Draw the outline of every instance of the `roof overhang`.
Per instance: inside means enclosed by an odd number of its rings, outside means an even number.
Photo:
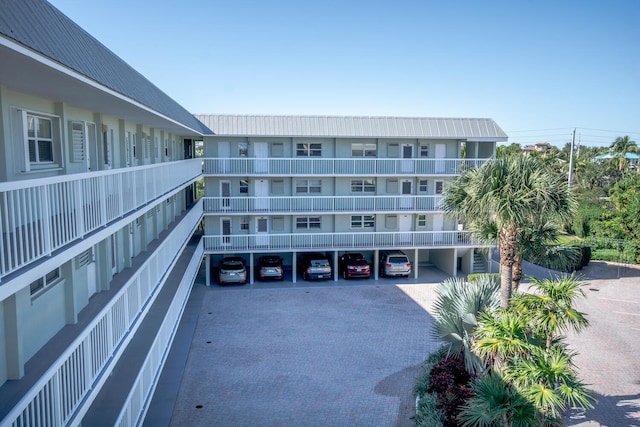
[[[190,128],[144,105],[76,72],[5,37],[0,36],[0,83],[9,89],[95,112],[118,118],[126,118],[131,121],[182,136],[202,136],[201,132]]]

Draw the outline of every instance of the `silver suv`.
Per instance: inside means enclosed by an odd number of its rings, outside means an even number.
[[[219,284],[221,285],[231,283],[237,283],[242,284],[246,283],[247,278],[246,271],[245,261],[242,257],[226,257],[221,260],[219,272]]]
[[[381,277],[392,276],[400,276],[409,277],[412,270],[412,265],[406,254],[398,250],[392,250],[388,251],[380,251],[380,257],[379,268]]]

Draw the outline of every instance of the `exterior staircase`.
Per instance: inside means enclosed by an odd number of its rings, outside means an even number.
[[[473,271],[475,273],[486,273],[487,271],[487,263],[486,263],[484,255],[474,250]]]

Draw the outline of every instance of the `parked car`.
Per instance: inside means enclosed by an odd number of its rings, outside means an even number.
[[[258,258],[258,276],[261,280],[272,279],[283,280],[284,276],[283,271],[282,258],[278,256],[272,255],[266,255]]]
[[[360,253],[346,253],[340,257],[340,271],[344,279],[354,278],[358,277],[365,278],[370,278],[370,265],[364,256]]]
[[[234,257],[226,257],[221,260],[219,271],[219,285],[234,283],[242,284],[246,283],[247,276],[245,260],[240,257],[232,256]]]
[[[302,274],[304,280],[319,279],[330,279],[332,276],[332,269],[327,257],[319,253],[306,253],[300,255],[298,259],[298,266]]]
[[[392,250],[388,251],[380,251],[380,263],[379,265],[381,277],[392,276],[402,276],[409,277],[412,270],[412,265],[406,254],[398,250]]]

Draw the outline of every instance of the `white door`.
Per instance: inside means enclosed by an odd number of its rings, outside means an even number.
[[[268,180],[264,179],[255,180],[254,189],[255,198],[255,210],[261,210],[265,211],[269,209],[269,184]]]
[[[411,243],[412,238],[412,232],[411,234],[412,226],[412,215],[406,214],[402,214],[404,215],[399,215],[399,230],[398,243],[403,245],[407,245]]]
[[[446,158],[446,144],[435,144],[435,151],[436,173],[442,173],[446,172],[446,160],[442,160]]]
[[[268,149],[269,147],[267,142],[256,142],[254,145],[255,166],[255,173],[267,173],[269,168],[268,167],[268,160],[269,154]]]
[[[412,180],[401,180],[401,193],[402,195],[400,199],[400,209],[409,209],[413,208],[413,192],[412,188],[413,184]]]
[[[414,172],[413,150],[413,145],[409,144],[404,144],[402,147],[402,158],[403,158],[401,166],[401,172],[406,173],[410,172]]]
[[[230,181],[220,181],[220,196],[221,194],[220,208],[224,210],[229,210],[230,208],[231,185]]]
[[[221,218],[221,245],[222,247],[226,247],[230,245],[231,241],[230,237],[232,232],[231,222],[231,218]]]
[[[432,228],[434,232],[434,243],[442,243],[443,241],[443,235],[442,231],[444,227],[444,218],[443,214],[434,214],[433,217],[433,223]]]
[[[435,180],[434,183],[434,192],[436,196],[435,200],[437,209],[441,209],[442,205],[442,197],[444,186],[444,181],[442,180]]]
[[[268,237],[269,223],[268,217],[256,217],[256,246],[261,247],[268,247],[269,239]]]
[[[218,143],[219,173],[226,173],[230,172],[230,142],[223,141]]]

